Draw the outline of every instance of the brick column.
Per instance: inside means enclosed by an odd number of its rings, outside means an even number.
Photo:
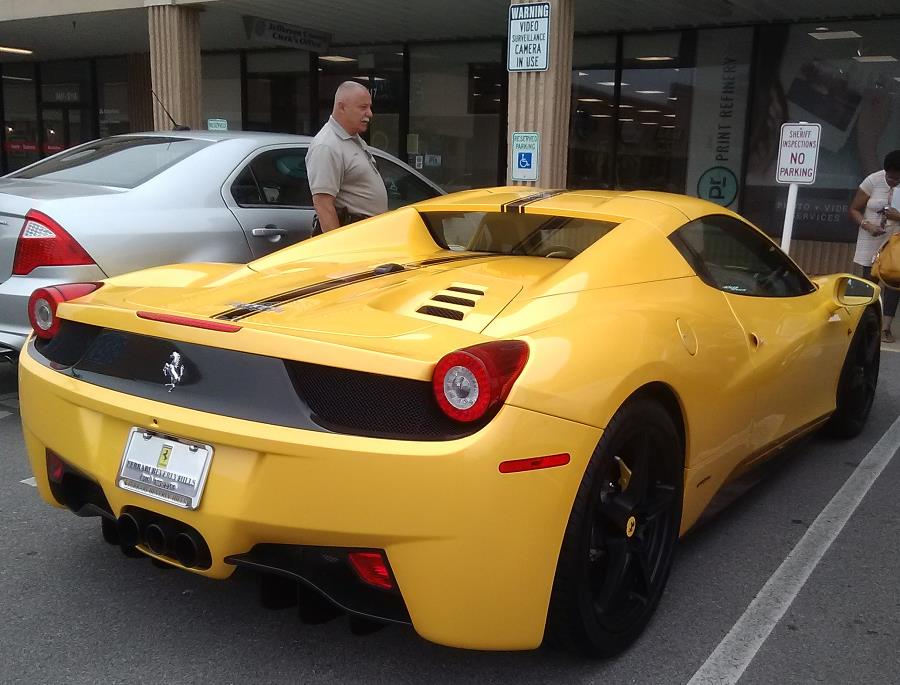
[[[148,6],[149,26],[151,78],[153,91],[177,123],[200,129],[200,47],[199,12],[198,8],[162,4]],[[155,130],[171,130],[173,126],[157,100],[153,97],[153,124]]]
[[[516,182],[521,185],[536,185],[547,188],[564,188],[566,184],[570,108],[574,21],[574,0],[549,0],[551,6],[549,40],[549,69],[542,72],[513,72],[509,73],[507,145],[513,131],[540,132],[541,140],[539,178],[536,184],[532,182]],[[507,157],[507,182],[512,183],[509,161]],[[532,0],[513,0],[512,4],[522,4]]]

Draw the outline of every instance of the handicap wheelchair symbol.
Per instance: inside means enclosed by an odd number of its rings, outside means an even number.
[[[519,152],[517,160],[517,168],[522,169],[532,169],[532,160],[533,152]]]

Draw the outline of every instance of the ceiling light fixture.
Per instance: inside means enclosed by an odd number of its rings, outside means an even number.
[[[664,94],[664,91],[658,90],[636,90],[635,92],[638,94]]]
[[[5,52],[14,54],[29,55],[33,55],[33,50],[29,49],[14,48],[12,47],[0,46],[0,52]]]
[[[602,100],[597,98],[593,98],[589,97],[590,98],[577,98],[578,102],[593,103],[599,103],[604,101]]]
[[[853,59],[861,63],[870,63],[893,62],[898,62],[897,58],[889,55],[865,55],[867,56],[857,55]]]
[[[595,118],[611,118],[611,115],[607,114],[591,114],[590,117]]]
[[[622,122],[632,122],[635,120],[632,118],[620,118],[619,121]]]
[[[818,40],[829,40],[852,39],[861,38],[861,35],[856,32],[851,30],[841,31],[828,31],[826,28],[824,33],[819,28],[814,32],[808,32],[808,35]]]
[[[634,107],[633,105],[627,104],[620,104],[619,107],[621,109],[633,109]]]
[[[16,81],[32,82],[33,80],[32,78],[7,75],[3,75],[2,79]]]
[[[322,61],[339,63],[344,62],[354,62],[358,61],[354,58],[351,58],[338,55],[327,55],[325,56],[320,56],[318,60]]]
[[[664,61],[673,61],[675,57],[669,56],[641,56],[636,58],[639,61],[655,62]]]
[[[642,109],[637,111],[640,113],[660,113],[660,110],[656,109]]]

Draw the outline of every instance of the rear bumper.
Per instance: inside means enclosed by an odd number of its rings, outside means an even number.
[[[32,293],[39,288],[63,283],[99,281],[107,277],[97,265],[84,266],[40,267],[25,276],[11,276],[0,284],[0,356],[4,350],[12,350],[17,352],[23,348],[26,339],[31,330],[27,310],[28,301]]]
[[[143,399],[86,384],[53,371],[23,354],[20,360],[20,405],[26,445],[41,496],[55,505],[46,474],[46,450],[51,449],[99,485],[114,516],[131,506],[176,519],[202,534],[211,554],[210,568],[193,571],[216,578],[227,578],[235,567],[225,559],[249,554],[258,545],[384,549],[415,630],[425,638],[446,645],[483,649],[526,649],[540,645],[562,536],[584,468],[600,436],[599,429],[514,407],[505,406],[493,421],[476,434],[456,440],[433,442],[400,441],[321,433],[224,417]],[[126,438],[133,425],[213,445],[215,452],[199,509],[185,510],[119,488],[115,483]],[[522,473],[500,474],[500,461],[568,452],[572,460],[566,466]]]

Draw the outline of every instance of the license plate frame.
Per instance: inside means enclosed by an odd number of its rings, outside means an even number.
[[[116,482],[118,487],[180,508],[193,510],[199,507],[214,452],[210,445],[136,427],[131,427],[120,463]]]

